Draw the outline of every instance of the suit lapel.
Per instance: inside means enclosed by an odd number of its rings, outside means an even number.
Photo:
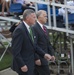
[[[48,34],[46,35],[43,30],[37,22],[38,30],[39,28],[40,32],[42,32],[42,33],[47,40],[48,38]],[[46,31],[47,33],[47,30]]]
[[[24,30],[23,28],[24,32],[26,31],[26,35],[27,35],[31,43],[33,44],[33,42],[29,33],[25,25],[24,24],[23,22],[23,26]]]

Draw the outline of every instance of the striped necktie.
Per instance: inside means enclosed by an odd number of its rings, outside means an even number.
[[[46,35],[47,35],[46,28],[43,24],[43,30],[45,34]]]

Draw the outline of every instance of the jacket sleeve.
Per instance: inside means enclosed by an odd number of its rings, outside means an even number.
[[[35,46],[35,52],[40,56],[44,58],[45,53],[46,54],[36,43]]]
[[[55,55],[54,52],[54,50],[49,40],[48,48],[48,52],[51,56]]]
[[[35,60],[36,60],[40,59],[38,54],[36,52],[35,54]]]
[[[34,41],[35,49],[36,54],[37,52],[37,57],[40,58],[38,56],[44,57],[45,53],[38,45],[37,43],[38,35],[35,31],[35,29],[33,29],[35,37],[36,37]],[[36,57],[36,59],[37,59],[37,58]]]
[[[19,67],[21,67],[25,65],[25,62],[24,62],[20,53],[21,51],[23,41],[23,37],[21,36],[23,36],[20,29],[16,29],[13,33],[12,40],[12,51],[13,57],[16,61],[18,63]]]

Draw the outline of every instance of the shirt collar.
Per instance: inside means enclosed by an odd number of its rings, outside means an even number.
[[[24,21],[23,22],[25,25],[28,31],[29,31],[30,26]]]
[[[43,25],[37,20],[37,22],[40,26],[43,30]]]

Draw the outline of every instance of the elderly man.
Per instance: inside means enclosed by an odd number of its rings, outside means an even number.
[[[37,45],[45,52],[51,55],[51,60],[54,61],[55,61],[54,50],[52,47],[51,43],[50,45],[49,34],[46,27],[44,25],[47,21],[47,15],[46,11],[42,10],[39,10],[37,13],[37,21],[35,25],[33,27],[34,30],[37,38],[35,44],[36,42],[36,46]],[[38,72],[37,75],[38,75],[39,72],[39,75],[50,75],[49,64],[48,66],[48,61],[40,56],[39,57],[35,62],[36,64],[36,68],[35,73]]]

